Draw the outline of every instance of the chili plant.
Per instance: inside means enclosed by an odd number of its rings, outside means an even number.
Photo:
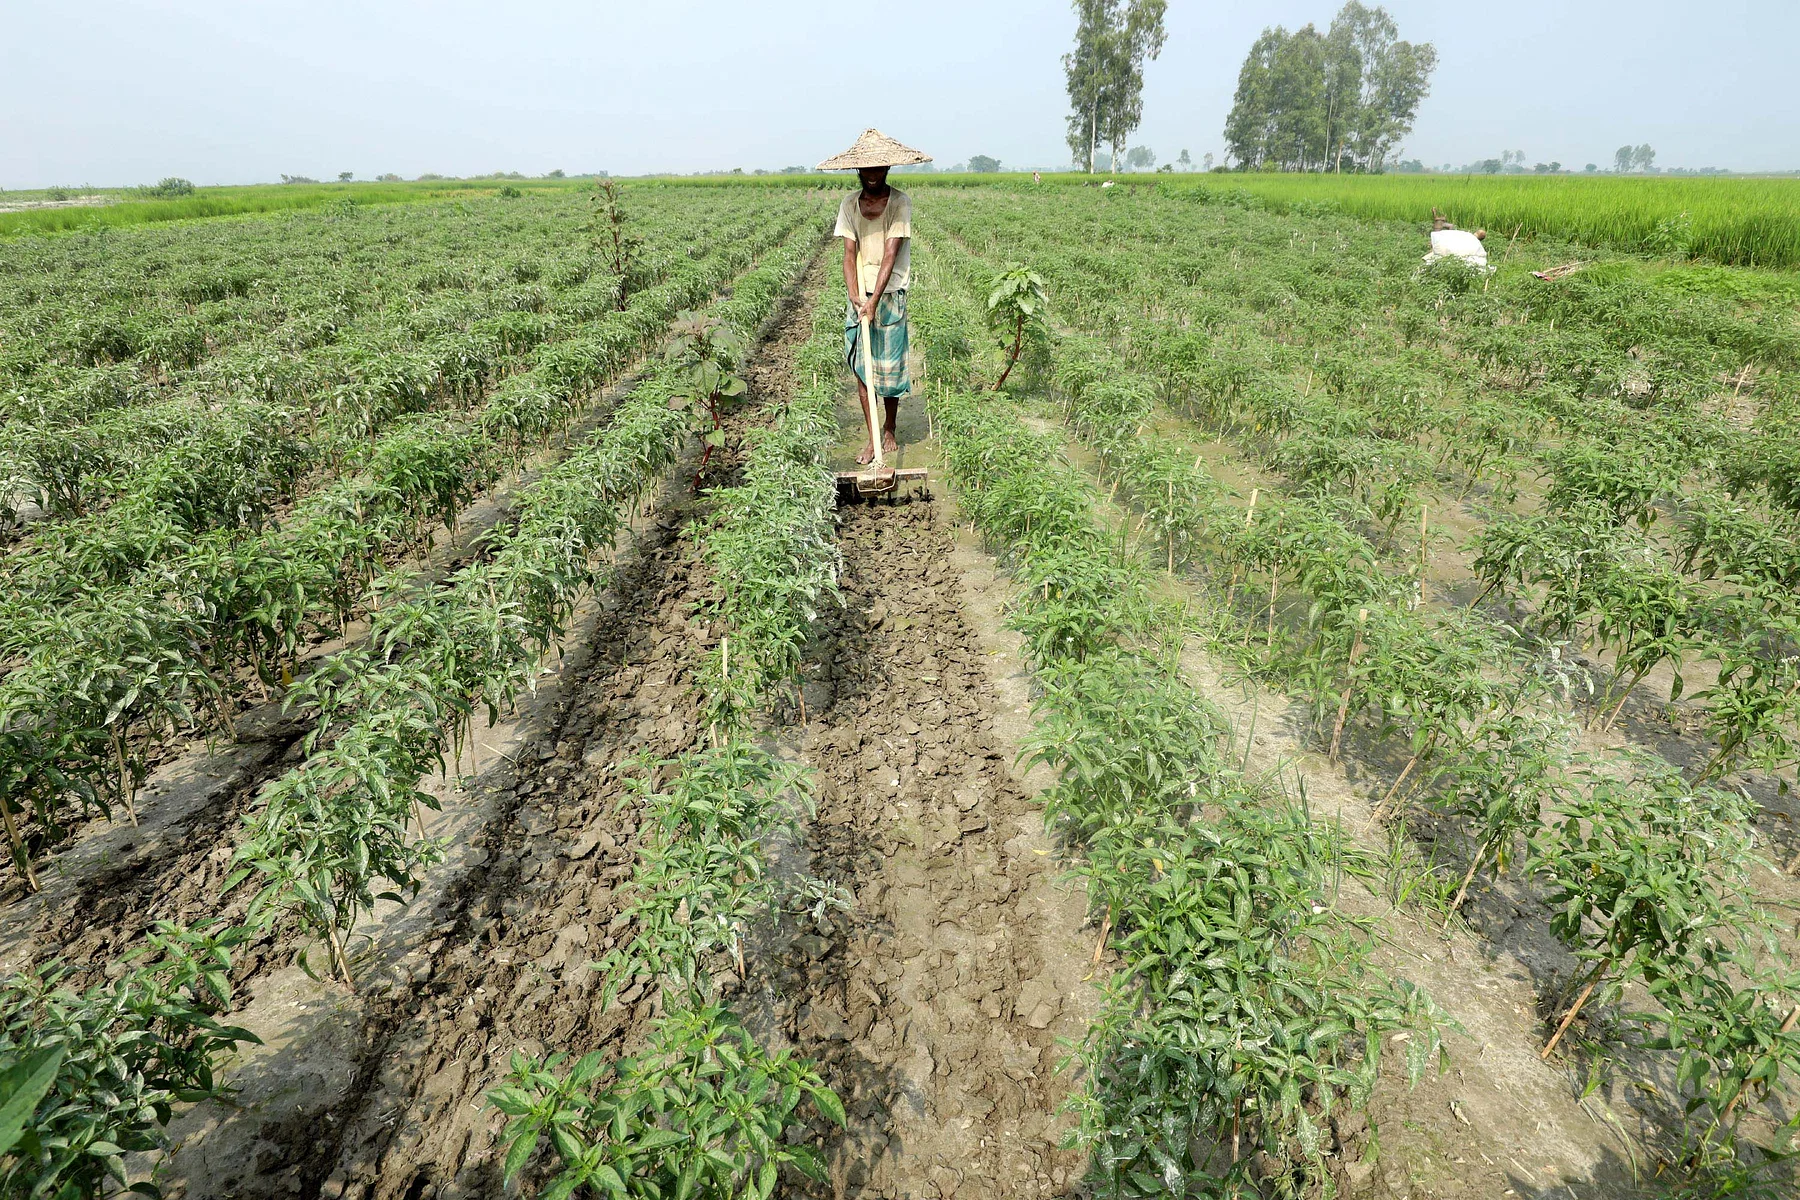
[[[702,474],[713,452],[725,445],[726,437],[721,420],[720,405],[724,400],[743,394],[748,384],[736,371],[745,349],[745,339],[735,328],[717,318],[684,311],[679,314],[665,357],[677,370],[681,388],[668,398],[670,409],[689,411],[706,446],[693,479],[697,488]]]
[[[56,1063],[51,1081],[21,1119],[13,1094],[0,1095],[0,1135],[9,1120],[19,1121],[11,1148],[0,1144],[0,1194],[24,1196],[97,1196],[113,1186],[155,1196],[161,1193],[150,1183],[129,1181],[123,1156],[164,1147],[163,1129],[176,1106],[218,1097],[222,1091],[214,1073],[217,1062],[240,1043],[257,1041],[254,1035],[217,1020],[232,1002],[227,979],[231,951],[252,935],[247,927],[185,929],[158,921],[142,947],[125,957],[114,980],[76,992],[61,985],[68,970],[57,965],[0,980],[0,1080],[23,1064],[42,1064],[48,1054]]]
[[[816,1150],[786,1135],[802,1121],[802,1104],[840,1126],[846,1121],[841,1102],[810,1065],[786,1050],[769,1053],[725,1007],[715,1003],[673,1011],[655,1021],[644,1052],[609,1063],[596,1051],[565,1067],[562,1054],[540,1063],[514,1053],[507,1083],[489,1094],[489,1101],[506,1116],[504,1177],[510,1183],[548,1136],[560,1163],[541,1195],[551,1200],[580,1193],[624,1200],[661,1200],[668,1197],[769,1200],[785,1166],[822,1182],[825,1168]]]
[[[999,391],[1026,348],[1027,338],[1033,346],[1042,347],[1048,336],[1042,318],[1047,302],[1044,279],[1022,264],[1013,263],[992,278],[985,307],[990,325],[1000,337],[1005,364],[992,390]]]
[[[1709,788],[1690,788],[1673,769],[1644,760],[1635,778],[1593,777],[1564,805],[1561,819],[1546,825],[1532,842],[1528,864],[1551,888],[1551,930],[1587,967],[1542,1055],[1548,1057],[1589,1000],[1602,1005],[1616,1000],[1630,981],[1641,979],[1652,985],[1691,969],[1696,952],[1707,942],[1747,930],[1753,919],[1747,891],[1751,859],[1749,824],[1751,805],[1745,797]]]

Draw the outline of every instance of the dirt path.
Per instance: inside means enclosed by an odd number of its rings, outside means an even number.
[[[845,606],[824,629],[808,689],[814,720],[792,742],[819,780],[818,813],[803,850],[807,870],[855,896],[851,912],[788,934],[775,977],[762,983],[766,1020],[816,1060],[847,1103],[851,1127],[829,1139],[830,1185],[790,1192],[825,1197],[1033,1197],[1063,1194],[1080,1173],[1081,1156],[1055,1149],[1066,1122],[1056,1111],[1068,1089],[1057,1039],[1081,1037],[1094,1009],[1083,935],[1084,899],[1058,877],[1040,814],[1014,771],[1026,697],[988,593],[974,594],[980,565],[948,529],[947,502],[905,501],[849,506],[839,513]]]

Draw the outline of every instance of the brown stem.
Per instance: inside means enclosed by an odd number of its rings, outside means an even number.
[[[1483,600],[1498,586],[1499,582],[1498,576],[1496,579],[1488,584],[1476,598],[1470,604],[1468,608],[1472,610],[1478,607]]]
[[[1390,801],[1394,798],[1402,785],[1425,754],[1429,752],[1435,740],[1435,733],[1425,746],[1411,757],[1391,787],[1371,812],[1371,820],[1377,819]]]
[[[136,787],[128,768],[122,738],[116,726],[112,731],[111,738],[120,780],[120,794],[132,824],[136,827],[139,823],[135,807],[135,793]]]
[[[354,992],[355,987],[335,924],[328,923],[326,931],[329,945],[335,965],[343,982]]]
[[[1015,338],[1008,362],[992,390],[996,392],[1001,389],[1019,357],[1022,341],[1023,313],[1019,313],[1016,320]]]
[[[1110,905],[1104,916],[1099,936],[1091,960],[1091,966],[1097,968],[1102,957],[1113,922],[1113,913]]]
[[[1602,731],[1609,730],[1616,722],[1629,698],[1632,691],[1642,680],[1647,673],[1648,667],[1636,672],[1629,683],[1625,686],[1617,704],[1601,726]]]

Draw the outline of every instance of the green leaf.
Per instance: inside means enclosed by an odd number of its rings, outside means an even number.
[[[841,1127],[847,1126],[846,1112],[841,1101],[834,1091],[828,1087],[820,1085],[811,1089],[811,1098],[822,1115]]]
[[[65,1054],[65,1047],[55,1046],[38,1052],[18,1062],[0,1075],[0,1155],[5,1155],[20,1139],[39,1102],[54,1083]]]

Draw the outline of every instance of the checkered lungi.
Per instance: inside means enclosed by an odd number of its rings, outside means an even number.
[[[899,398],[911,394],[907,360],[909,340],[907,314],[906,291],[885,292],[877,306],[875,317],[870,326],[870,352],[875,363],[878,395],[889,398]],[[860,380],[866,381],[860,354],[860,323],[856,310],[846,302],[845,331],[846,361]]]

